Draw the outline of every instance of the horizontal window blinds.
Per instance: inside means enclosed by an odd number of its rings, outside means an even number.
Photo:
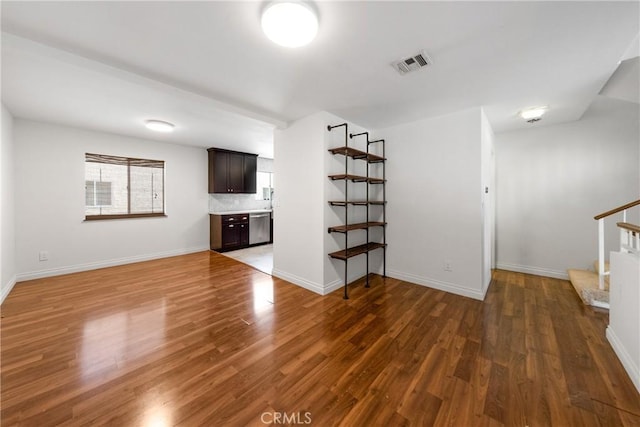
[[[119,165],[128,166],[128,165],[141,167],[164,168],[164,161],[153,160],[132,158],[97,154],[87,153],[85,155],[85,162],[89,162],[107,164]]]

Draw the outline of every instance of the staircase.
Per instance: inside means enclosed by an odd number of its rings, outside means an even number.
[[[640,226],[627,223],[627,210],[635,206],[640,205],[640,199],[601,214],[594,217],[598,222],[598,259],[594,263],[594,271],[570,269],[568,271],[569,278],[577,293],[585,304],[602,308],[609,309],[609,277],[610,273],[609,264],[605,259],[604,236],[604,220],[615,214],[622,212],[622,222],[618,222],[617,225],[620,231],[620,252],[632,253],[640,257]]]
[[[609,263],[605,262],[605,270],[604,289],[600,289],[599,284],[599,273],[598,260],[594,261],[594,271],[586,270],[568,269],[569,278],[576,291],[584,303],[584,304],[609,309],[609,279],[608,275],[609,269]]]

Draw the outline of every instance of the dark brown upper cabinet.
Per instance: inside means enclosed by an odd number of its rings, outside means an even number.
[[[214,148],[208,149],[209,167],[209,193],[256,193],[256,183],[257,155]]]

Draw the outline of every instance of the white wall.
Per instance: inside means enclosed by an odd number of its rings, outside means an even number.
[[[638,309],[640,302],[640,258],[631,254],[618,252],[611,252],[611,283],[609,323],[606,333],[607,337],[638,391],[640,392],[640,313]]]
[[[495,180],[494,139],[494,134],[488,119],[483,111],[481,111],[481,184],[480,190],[482,195],[482,215],[483,231],[482,235],[483,249],[483,258],[482,262],[483,276],[483,293],[485,293],[491,281],[491,272],[495,265],[495,197],[496,193]]]
[[[16,281],[15,242],[15,220],[14,153],[13,118],[7,109],[2,104],[0,154],[0,256],[0,304],[5,299]]]
[[[14,123],[16,199],[16,257],[18,280],[22,280],[203,250],[207,249],[209,240],[207,178],[207,154],[205,150],[31,121],[16,119]],[[95,221],[84,221],[84,156],[85,152],[165,160],[166,217]],[[49,260],[40,262],[38,256],[40,251],[49,251]]]
[[[288,128],[274,131],[274,174],[277,178],[277,194],[274,200],[273,212],[274,218],[273,275],[284,279],[320,294],[324,294],[324,232],[324,186],[326,178],[324,168],[325,149],[326,113],[317,113],[292,123]]]
[[[640,198],[640,169],[638,164],[640,143],[638,123],[639,111],[638,104],[598,97],[580,121],[538,128],[534,124],[531,129],[500,134],[495,137],[497,185],[497,267],[504,269],[566,279],[566,270],[570,268],[589,269],[597,256],[597,222],[593,219],[595,215]],[[622,219],[616,218],[608,221],[606,229],[608,251],[616,247],[618,233],[614,223]]]
[[[381,135],[387,139],[387,192],[388,246],[387,274],[392,277],[478,299],[484,298],[486,275],[483,271],[483,222],[482,213],[483,187],[481,164],[481,108],[474,108],[452,114],[423,120],[382,130]],[[444,271],[445,262],[450,265],[452,271]]]

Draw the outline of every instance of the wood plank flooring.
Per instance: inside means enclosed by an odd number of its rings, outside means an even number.
[[[235,426],[277,424],[365,426],[640,426],[640,397],[604,337],[608,314],[583,305],[567,281],[496,270],[484,303],[393,279],[374,276],[369,290],[359,281],[351,287],[349,301],[342,300],[341,291],[322,297],[212,252],[201,253],[21,283],[16,286],[1,307],[1,426],[105,425],[130,426]]]

